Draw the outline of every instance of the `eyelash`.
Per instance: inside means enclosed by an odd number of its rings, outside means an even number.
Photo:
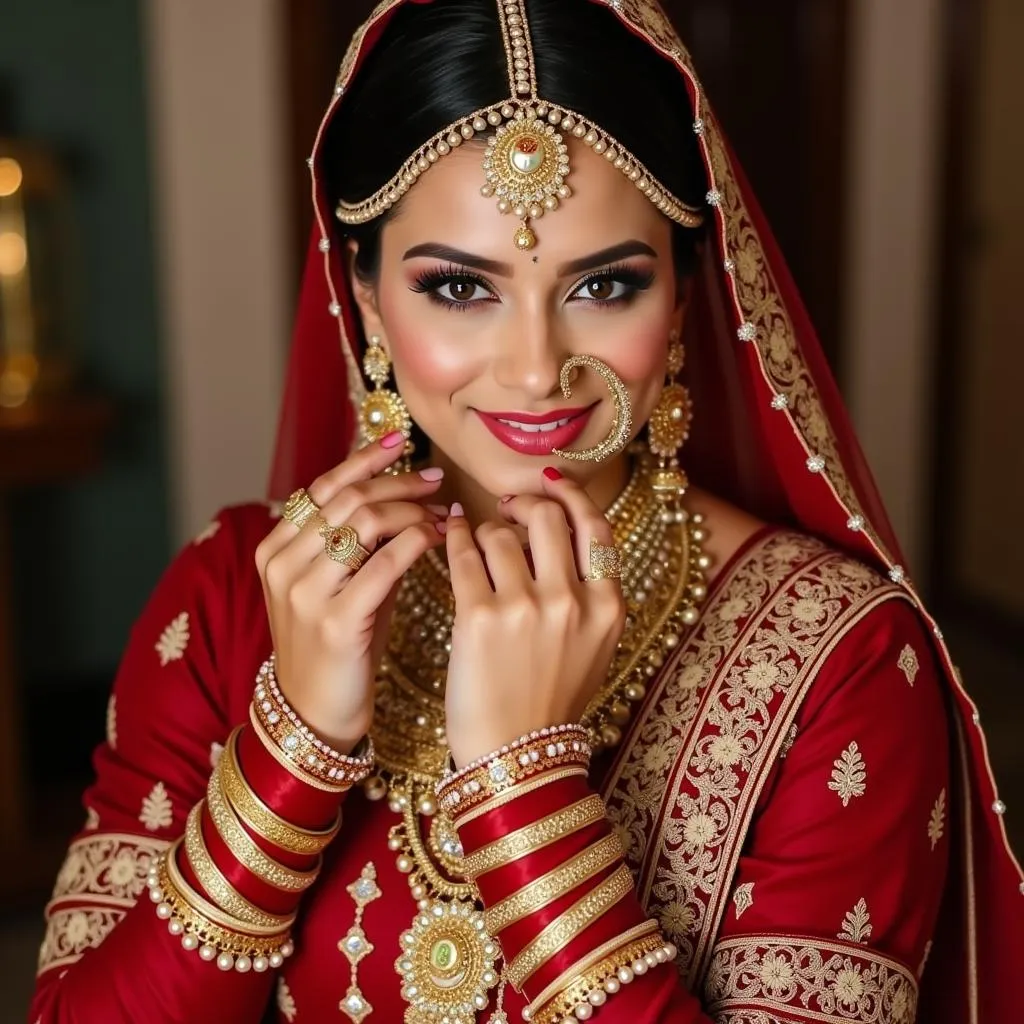
[[[412,287],[413,292],[425,294],[429,300],[445,308],[465,313],[483,302],[493,301],[493,299],[474,299],[460,302],[452,300],[438,294],[440,287],[455,283],[464,283],[476,285],[494,296],[494,291],[485,279],[466,269],[452,264],[425,270],[416,279]],[[586,299],[582,300],[604,308],[629,304],[641,293],[651,286],[655,276],[653,271],[641,271],[627,264],[615,264],[585,277],[573,290],[573,295],[594,282],[608,281],[626,285],[626,294],[609,299]]]

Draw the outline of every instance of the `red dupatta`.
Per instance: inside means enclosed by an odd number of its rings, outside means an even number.
[[[935,638],[936,651],[948,683],[954,733],[957,795],[953,803],[954,843],[945,898],[930,960],[921,984],[920,1019],[955,1024],[1024,1019],[1024,995],[1012,979],[1024,958],[1024,875],[1009,846],[977,711],[959,681],[940,632],[901,566],[898,545],[812,325],[752,192],[709,106],[684,46],[660,8],[650,0],[589,0],[603,4],[683,75],[693,106],[679,114],[699,136],[715,219],[687,318],[690,385],[699,402],[697,421],[687,451],[687,470],[704,485],[761,517],[809,532],[875,566],[904,588]],[[333,214],[318,175],[324,130],[393,11],[407,0],[384,0],[356,34],[340,68],[334,96],[321,125],[310,161],[315,220],[299,307],[270,489],[279,499],[346,457],[356,443],[355,410],[365,391],[357,360],[363,340],[335,239]]]

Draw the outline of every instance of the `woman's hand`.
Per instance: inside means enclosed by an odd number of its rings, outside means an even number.
[[[605,678],[624,626],[625,605],[619,580],[582,581],[589,569],[591,539],[607,545],[614,543],[609,523],[583,489],[569,479],[544,477],[545,497],[519,496],[503,502],[499,508],[506,519],[527,528],[533,573],[516,532],[511,527],[487,522],[473,535],[465,519],[453,513],[446,525],[448,559],[456,605],[446,692],[446,732],[455,763],[460,767],[532,730],[578,720]]]
[[[384,650],[397,586],[404,572],[429,548],[443,541],[436,525],[446,510],[421,504],[436,492],[443,473],[438,468],[394,476],[378,476],[401,455],[404,437],[392,435],[360,451],[312,483],[307,490],[328,524],[351,526],[372,557],[356,572],[330,559],[314,522],[301,529],[283,519],[260,544],[256,553],[277,659],[278,684],[296,712],[320,737],[344,752],[351,750],[370,728],[373,714],[374,674]]]

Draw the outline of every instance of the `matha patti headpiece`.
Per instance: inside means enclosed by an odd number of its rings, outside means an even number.
[[[369,222],[392,207],[433,164],[479,133],[492,131],[483,165],[486,181],[480,191],[487,197],[495,196],[500,213],[512,213],[521,221],[513,239],[518,250],[531,250],[538,240],[529,222],[556,208],[573,194],[567,181],[571,171],[568,149],[562,133],[570,133],[623,172],[667,217],[686,227],[699,227],[704,221],[702,213],[673,196],[625,147],[591,121],[574,111],[540,99],[525,0],[496,0],[506,55],[511,97],[474,112],[444,128],[416,151],[391,180],[366,200],[352,204],[341,201],[335,211],[340,222],[351,225]]]

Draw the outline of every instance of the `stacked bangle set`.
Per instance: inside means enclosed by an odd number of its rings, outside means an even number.
[[[628,900],[634,886],[617,837],[608,830],[603,799],[588,791],[585,782],[591,751],[585,728],[568,725],[534,732],[456,772],[450,771],[437,785],[438,807],[450,817],[464,848],[463,866],[466,876],[476,881],[487,908],[484,913],[486,932],[494,937],[537,914],[537,930],[515,929],[519,943],[502,936],[506,957],[504,979],[531,999],[522,1016],[535,1024],[568,1024],[591,1019],[609,998],[651,968],[673,961],[678,951],[662,937],[657,921],[643,919],[638,903]],[[501,890],[515,874],[500,877],[504,868],[547,849],[555,866],[510,893]],[[565,965],[566,951],[595,924],[611,935]],[[545,800],[542,790],[558,786],[560,793]],[[514,808],[514,804],[531,793],[535,798]],[[539,808],[536,817],[528,813],[531,806]],[[534,984],[540,990],[526,992]]]
[[[181,940],[182,947],[225,970],[262,972],[279,966],[293,951],[290,933],[299,896],[316,880],[321,866],[321,853],[340,830],[341,814],[325,829],[310,829],[285,820],[262,800],[240,769],[238,746],[241,725],[232,732],[209,780],[206,797],[190,811],[184,835],[152,866],[146,883],[158,917],[167,922],[168,931]],[[272,658],[260,670],[250,711],[253,732],[266,752],[293,776],[316,790],[340,795],[367,776],[373,765],[372,746],[345,756],[321,741],[298,719],[277,686]],[[266,910],[241,892],[235,883],[244,880],[243,888],[268,894],[268,902],[290,906],[290,913]],[[220,849],[210,850],[215,835]],[[200,888],[189,882],[189,872]],[[182,856],[190,872],[183,871]]]

